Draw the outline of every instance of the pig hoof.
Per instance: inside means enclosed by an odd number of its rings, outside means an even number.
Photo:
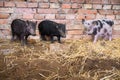
[[[63,43],[60,41],[58,41],[58,43]]]

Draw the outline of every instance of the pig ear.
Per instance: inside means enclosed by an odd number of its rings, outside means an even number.
[[[27,19],[26,23],[27,27],[29,25],[29,21]]]
[[[82,19],[82,24],[84,24],[85,20],[86,19]]]

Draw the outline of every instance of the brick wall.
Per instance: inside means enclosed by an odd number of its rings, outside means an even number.
[[[87,37],[83,35],[83,27],[81,23],[81,19],[86,17],[86,19],[90,19],[103,18],[109,18],[114,20],[115,24],[113,30],[114,30],[113,32],[114,38],[119,37],[120,33],[120,0],[4,0],[0,0],[0,38],[9,38],[10,36],[10,25],[13,19],[20,18],[20,19],[37,21],[40,22],[41,20],[48,19],[58,22],[63,23],[65,23],[67,27],[68,32],[67,34],[67,38],[77,38]]]

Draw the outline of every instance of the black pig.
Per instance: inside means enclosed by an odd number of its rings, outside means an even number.
[[[61,42],[60,38],[63,37],[65,38],[66,36],[66,29],[65,24],[57,23],[53,21],[47,20],[43,20],[45,21],[40,22],[38,26],[40,36],[42,40],[46,40],[45,36],[49,36],[52,43],[54,42],[54,41],[53,37],[56,36],[58,38],[58,42],[61,43]]]
[[[29,20],[25,21],[20,19],[16,19],[12,21],[11,26],[11,30],[12,36],[11,41],[14,41],[16,35],[17,39],[18,37],[21,42],[21,45],[26,45],[27,43],[27,39],[29,35],[31,35],[35,36],[36,34],[36,26],[37,22],[27,21]]]

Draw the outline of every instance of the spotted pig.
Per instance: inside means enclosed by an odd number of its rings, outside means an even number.
[[[87,35],[92,35],[94,39],[93,43],[94,41],[94,43],[99,39],[97,38],[102,38],[106,40],[108,39],[110,42],[112,39],[112,27],[114,24],[114,22],[112,20],[108,19],[102,19],[92,20],[88,20],[82,19],[82,24],[83,24],[85,29],[85,33],[89,34]]]

